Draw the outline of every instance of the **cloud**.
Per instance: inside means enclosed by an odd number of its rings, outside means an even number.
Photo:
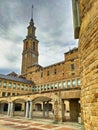
[[[4,72],[4,73],[9,71],[14,70],[19,73],[20,72],[21,64],[21,56],[23,44],[23,41],[26,37],[27,33],[27,27],[29,23],[31,16],[31,6],[33,3],[34,7],[33,16],[35,25],[36,27],[36,34],[37,38],[39,41],[39,54],[40,52],[39,59],[39,64],[45,66],[64,60],[64,53],[70,49],[68,48],[72,48],[77,46],[77,40],[74,40],[73,32],[72,11],[71,0],[59,0],[61,1],[53,0],[11,0],[7,1],[5,0],[1,0],[0,3],[0,18],[1,16],[0,23],[0,57],[2,60],[2,62],[0,62],[0,72]],[[46,59],[48,58],[49,60]]]

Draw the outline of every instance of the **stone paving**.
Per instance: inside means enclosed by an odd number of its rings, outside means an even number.
[[[82,125],[78,124],[79,123],[74,123],[68,122],[60,124],[54,124],[52,120],[43,119],[39,120],[38,119],[36,120],[37,119],[28,120],[24,118],[14,117],[15,118],[10,118],[6,116],[1,116],[0,114],[0,130],[84,130]]]

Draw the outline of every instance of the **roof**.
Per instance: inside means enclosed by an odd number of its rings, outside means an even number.
[[[27,80],[23,78],[20,78],[11,76],[0,74],[0,78],[2,79],[11,80],[16,82],[20,82],[30,84],[34,83],[30,80]]]
[[[10,76],[14,76],[14,77],[18,76],[18,74],[14,72],[12,72],[6,75]]]
[[[78,51],[78,47],[77,49],[76,47],[72,49],[67,52],[63,53],[66,54],[76,52]]]

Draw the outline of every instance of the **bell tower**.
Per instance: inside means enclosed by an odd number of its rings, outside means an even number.
[[[33,5],[32,8],[32,14],[30,22],[28,27],[27,28],[27,34],[26,39],[23,40],[23,45],[22,60],[22,65],[21,74],[26,74],[27,72],[27,68],[30,67],[35,64],[38,64],[38,55],[39,57],[38,48],[38,42],[39,42],[36,38],[35,33],[36,27],[34,26],[33,15]]]

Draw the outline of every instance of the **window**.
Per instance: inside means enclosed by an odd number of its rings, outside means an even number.
[[[33,93],[35,90],[35,88],[33,86],[32,89]]]
[[[18,84],[17,88],[20,89],[20,84]]]
[[[71,70],[74,70],[75,68],[74,64],[71,64]]]
[[[46,90],[46,85],[44,85],[44,90]]]
[[[11,88],[12,84],[13,83],[9,82],[8,87],[9,88]]]
[[[7,85],[6,81],[4,81],[3,86],[5,89]]]
[[[57,72],[55,68],[54,70],[54,74],[58,73]]]
[[[66,82],[63,82],[63,88],[66,88]]]
[[[38,91],[42,90],[41,89],[40,85],[39,87],[38,85]]]
[[[22,85],[21,90],[24,90],[24,85]]]
[[[13,89],[16,89],[16,83],[13,84]]]
[[[10,96],[10,92],[9,93],[8,91],[7,96]]]
[[[79,87],[81,84],[81,80],[79,79],[77,79],[77,83]]]
[[[48,70],[47,72],[47,76],[51,75],[50,74]]]
[[[12,93],[12,96],[15,96],[15,93]]]
[[[74,80],[72,80],[72,85],[73,87],[76,86],[76,81]]]
[[[28,90],[28,86],[26,84],[25,90],[27,91]]]
[[[26,42],[25,45],[25,49],[27,49],[28,42]]]
[[[54,85],[56,90],[58,87],[58,83],[57,83]]]
[[[76,73],[72,73],[72,76],[76,75],[74,74]]]
[[[54,89],[54,84],[51,84],[51,89]]]
[[[33,42],[33,51],[35,51],[35,42]]]
[[[43,90],[43,86],[41,84],[41,90]]]
[[[47,87],[48,91],[50,89],[50,85],[48,83]]]
[[[5,97],[6,96],[6,92],[2,92],[2,97]]]
[[[59,83],[59,87],[61,90],[62,84],[62,83]]]
[[[43,72],[41,72],[41,77],[43,77]]]
[[[70,87],[70,80],[67,81],[67,86]]]

